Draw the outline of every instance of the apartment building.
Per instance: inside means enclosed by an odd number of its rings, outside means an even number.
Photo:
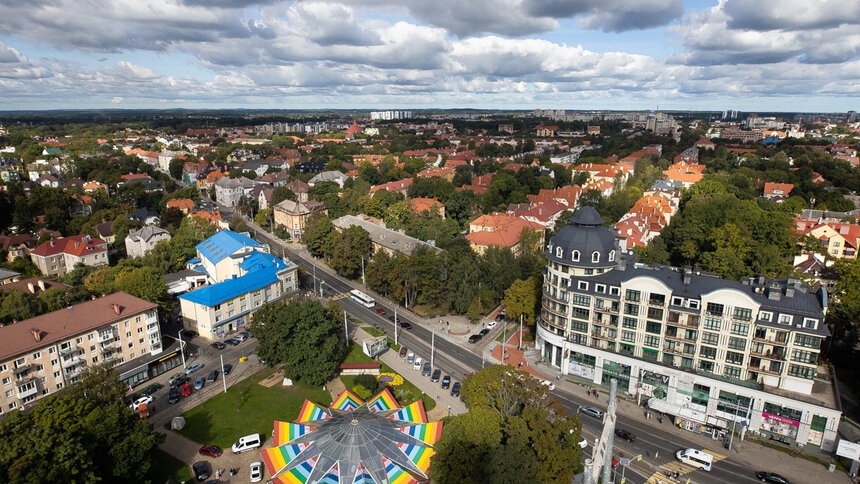
[[[109,265],[107,244],[104,240],[86,235],[76,235],[63,238],[53,239],[43,243],[30,252],[30,257],[35,266],[45,275],[54,275],[61,276],[74,269],[77,264],[81,264],[93,267]]]
[[[732,421],[754,433],[802,445],[816,445],[827,451],[835,448],[836,432],[840,417],[833,380],[825,366],[817,364],[821,345],[829,333],[825,326],[826,290],[815,292],[799,280],[752,278],[739,282],[670,267],[653,267],[639,264],[592,207],[583,207],[572,217],[571,223],[550,240],[545,252],[548,256],[536,345],[548,362],[565,374],[595,384],[607,384],[611,378],[618,379],[619,391],[646,400],[649,407],[671,416],[680,427],[717,436],[732,426]]]
[[[324,203],[319,202],[312,200],[305,202],[296,202],[288,199],[280,202],[273,207],[274,221],[276,226],[283,226],[287,231],[290,237],[294,239],[298,239],[302,236],[308,218],[315,213],[328,214],[328,210]]]
[[[158,242],[171,239],[170,233],[166,230],[159,227],[151,226],[146,226],[138,230],[131,231],[125,239],[125,243],[127,255],[132,258],[144,257],[149,251],[153,249]]]
[[[164,356],[157,312],[157,305],[123,292],[118,292],[9,325],[0,327],[0,412],[4,413],[32,406],[40,398],[58,391],[69,383],[75,382],[82,373],[92,366],[105,363],[118,367],[122,380],[133,385],[182,364],[178,354]]]

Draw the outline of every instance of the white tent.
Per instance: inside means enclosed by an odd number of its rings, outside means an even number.
[[[181,416],[177,416],[172,419],[171,428],[174,430],[179,430],[183,429],[186,423],[185,419]]]

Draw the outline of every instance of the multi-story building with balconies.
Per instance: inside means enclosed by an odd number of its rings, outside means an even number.
[[[181,364],[178,351],[164,356],[156,305],[123,292],[118,292],[9,325],[0,327],[0,413],[25,408],[33,404],[41,397],[51,394],[76,381],[80,375],[90,367],[100,364],[109,364],[117,368],[121,379],[131,386]]]
[[[802,445],[816,445],[827,451],[834,448],[840,415],[832,375],[818,360],[821,343],[830,334],[825,326],[826,290],[814,291],[796,279],[748,278],[740,282],[671,267],[655,267],[637,263],[634,255],[626,250],[611,228],[605,227],[595,208],[583,207],[572,217],[571,222],[549,241],[545,252],[548,259],[543,286],[542,306],[536,345],[545,359],[562,373],[595,384],[607,384],[611,378],[618,379],[619,391],[646,400],[649,407],[672,416],[678,426],[716,436],[733,427]]]

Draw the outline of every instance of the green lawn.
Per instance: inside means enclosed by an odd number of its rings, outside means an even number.
[[[423,401],[425,410],[429,411],[436,406],[436,402],[433,397],[424,394],[413,384],[407,378],[411,375],[400,375],[404,377],[404,384],[398,387],[392,387],[392,392],[402,406],[410,404],[419,398]],[[352,342],[350,346],[350,351],[346,357],[344,363],[364,363],[375,362],[381,364],[381,372],[388,373],[397,373],[390,367],[381,361],[377,361],[365,355],[357,343]],[[345,386],[350,390],[354,385],[354,376],[350,375],[345,375],[340,377]]]
[[[279,383],[269,389],[257,383],[272,374],[277,370],[268,368],[249,378],[232,386],[227,393],[220,393],[203,404],[190,410],[183,415],[186,420],[186,425],[179,433],[203,445],[215,445],[228,449],[242,436],[254,433],[260,433],[266,436],[271,435],[274,420],[292,421],[296,419],[305,399],[326,407],[332,402],[329,393],[321,387],[313,387],[298,383],[286,388]]]
[[[148,478],[152,482],[158,484],[166,482],[171,477],[178,482],[190,482],[192,478],[190,469],[183,462],[156,448],[152,465]]]

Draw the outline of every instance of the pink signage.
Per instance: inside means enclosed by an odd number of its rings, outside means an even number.
[[[794,426],[799,426],[799,422],[783,417],[766,413],[762,413],[762,416],[767,419],[769,419]]]

